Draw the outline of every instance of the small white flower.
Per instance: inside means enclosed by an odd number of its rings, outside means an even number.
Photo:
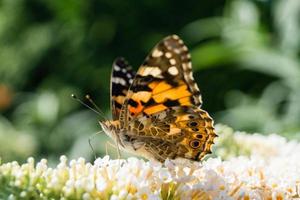
[[[149,188],[150,187],[140,187],[136,195],[137,199],[146,200],[150,199],[151,197],[153,200],[154,196],[152,192]]]
[[[111,200],[119,200],[118,196],[114,194],[113,194],[110,199]]]
[[[109,162],[110,159],[108,155],[107,155],[102,158],[97,158],[94,162],[95,165],[100,167],[105,166],[106,166],[110,163]]]
[[[123,189],[121,189],[118,196],[119,199],[125,199],[128,194],[127,190]]]
[[[84,193],[82,197],[83,200],[90,200],[91,198],[90,194],[88,193]]]
[[[164,183],[168,183],[172,181],[171,173],[170,173],[168,169],[164,168],[160,170],[158,174],[158,176]]]
[[[102,192],[107,188],[107,184],[106,180],[101,177],[99,177],[96,182],[96,187],[98,191]]]

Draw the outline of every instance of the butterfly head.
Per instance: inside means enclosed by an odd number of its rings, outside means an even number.
[[[109,136],[114,139],[116,139],[117,132],[119,129],[119,121],[114,121],[107,120],[103,121],[99,121],[99,122],[101,126],[103,131]]]

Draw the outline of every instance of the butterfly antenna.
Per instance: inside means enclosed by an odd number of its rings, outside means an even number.
[[[104,114],[99,107],[95,104],[93,100],[90,96],[90,95],[87,94],[85,97],[95,108],[97,111],[103,115],[104,115]]]
[[[87,94],[85,97],[94,107],[98,112],[98,113],[102,114],[103,118],[106,119],[104,116],[106,116],[104,114],[99,107],[98,107],[90,96],[90,95]],[[109,120],[107,120],[109,124],[110,123],[111,124]]]
[[[104,118],[103,113],[98,111],[99,110],[96,110],[85,103],[74,94],[73,94],[70,96],[84,106],[98,114],[100,116]]]

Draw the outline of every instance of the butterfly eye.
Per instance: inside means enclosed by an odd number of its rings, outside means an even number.
[[[193,140],[190,142],[190,146],[193,148],[198,148],[200,145],[200,141],[198,140]]]
[[[190,127],[194,127],[199,125],[198,124],[196,121],[192,121],[188,123],[189,128]]]

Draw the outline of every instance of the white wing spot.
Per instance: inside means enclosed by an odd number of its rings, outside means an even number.
[[[172,51],[173,50],[173,46],[169,45],[167,41],[164,41],[164,45],[168,50]]]
[[[126,73],[127,71],[124,67],[122,70],[123,73]]]
[[[192,71],[191,71],[188,76],[190,76],[188,77],[192,80],[194,80]]]
[[[168,73],[174,76],[178,74],[178,69],[174,66],[173,66],[168,69]]]
[[[116,71],[120,71],[121,68],[117,65],[114,65],[115,72]]]
[[[119,79],[121,85],[122,84],[124,87],[126,85],[126,81],[123,79]]]
[[[169,61],[171,65],[175,65],[176,64],[176,60],[174,59],[170,59]]]
[[[155,57],[159,57],[163,55],[163,52],[157,49],[154,49],[153,53],[152,51],[152,56]]]
[[[181,59],[184,60],[190,60],[191,58],[190,54],[183,54],[182,56],[181,54]]]
[[[120,84],[124,86],[126,85],[126,81],[123,79],[118,77],[114,77],[112,80],[113,83]]]
[[[183,51],[188,51],[188,48],[185,46],[182,47]]]
[[[171,58],[172,56],[173,55],[169,52],[166,52],[165,55],[167,58]]]
[[[181,50],[177,48],[175,48],[174,51],[176,54],[180,54],[181,52]]]
[[[131,74],[129,73],[125,75],[129,78],[132,78]]]
[[[176,35],[172,35],[172,38],[176,40],[178,40],[180,38]]]
[[[143,72],[142,75],[145,76],[149,75],[156,76],[160,75],[161,74],[161,70],[157,67],[146,67]]]
[[[160,69],[156,67],[156,68],[153,69],[150,73],[151,75],[155,77],[161,74],[161,70]]]
[[[182,63],[183,70],[186,71],[191,68],[189,66],[187,63],[186,63]]]

